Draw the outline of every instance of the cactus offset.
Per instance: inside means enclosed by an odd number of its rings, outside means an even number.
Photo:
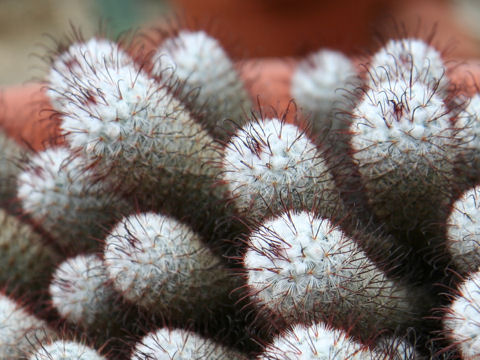
[[[54,335],[54,332],[49,328],[45,322],[30,314],[17,303],[13,300],[0,293],[0,358],[8,360],[24,359],[26,355],[39,343]]]
[[[177,36],[166,40],[157,50],[153,58],[153,74],[162,78],[162,81],[178,86],[177,90],[183,99],[195,113],[200,115],[203,123],[217,139],[226,140],[234,133],[234,124],[241,125],[245,123],[245,115],[252,107],[252,103],[246,90],[233,64],[216,39],[211,37],[202,31],[193,32],[185,31],[180,31]]]
[[[216,360],[228,359],[235,360],[246,360],[247,358],[242,354],[218,344],[208,339],[202,337],[190,331],[178,329],[169,330],[171,329],[164,328],[159,330],[144,337],[136,346],[133,354],[130,360],[141,360],[145,359],[158,360],[168,359],[189,360],[199,360],[203,359]]]
[[[85,160],[73,154],[66,148],[52,148],[39,153],[32,157],[29,166],[18,176],[18,196],[22,203],[23,210],[27,213],[55,238],[54,239],[64,248],[85,249],[99,247],[98,241],[104,236],[106,230],[121,214],[130,212],[129,205],[116,194],[111,192],[104,182],[96,178],[96,174],[90,169],[85,169]]]
[[[308,212],[289,212],[268,221],[250,236],[249,248],[244,259],[244,265],[247,270],[248,283],[253,298],[260,306],[289,323],[303,322],[308,323],[314,320],[331,321],[339,327],[349,328],[353,326],[352,331],[365,337],[372,336],[375,329],[394,329],[413,323],[419,309],[415,307],[415,294],[407,288],[388,279],[366,256],[350,238],[326,219],[319,218]]]
[[[83,344],[71,341],[58,340],[48,344],[44,344],[34,353],[27,360],[107,360],[104,356],[100,355],[97,351]]]
[[[277,119],[265,119],[247,124],[235,135],[227,145],[224,154],[222,166],[223,170],[223,177],[234,199],[235,203],[242,213],[251,218],[258,220],[270,215],[279,213],[285,208],[310,209],[315,208],[325,216],[332,217],[341,213],[342,208],[338,192],[326,162],[325,154],[318,150],[301,129],[293,125]]]
[[[195,307],[200,305],[213,308],[227,297],[229,292],[235,288],[235,280],[220,259],[212,253],[195,233],[187,226],[170,217],[152,213],[143,213],[125,218],[115,227],[107,238],[104,256],[108,274],[117,290],[121,292],[126,299],[148,309],[153,312],[186,316],[195,316]]]

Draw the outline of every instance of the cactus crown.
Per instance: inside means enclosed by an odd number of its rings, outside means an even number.
[[[383,148],[376,150],[376,145],[383,144],[388,145],[392,152],[391,157],[398,156],[398,152],[405,154],[412,151],[416,154],[439,153],[446,153],[442,149],[442,145],[451,141],[454,134],[448,111],[442,99],[436,95],[435,91],[420,83],[412,83],[402,80],[387,84],[381,91],[374,89],[368,90],[362,101],[354,111],[354,117],[351,129],[354,134],[351,141],[356,157],[371,157],[373,152],[384,159]]]
[[[325,219],[317,218],[314,214],[306,212],[295,213],[290,212],[265,222],[263,226],[251,235],[249,247],[244,259],[244,265],[247,270],[248,283],[256,300],[286,319],[315,317],[315,312],[322,311],[323,305],[338,302],[340,298],[350,296],[352,291],[345,283],[345,279],[350,279],[361,288],[361,281],[358,277],[359,273],[366,272],[369,266],[365,256],[357,248],[354,243],[345,236],[342,231]]]
[[[169,330],[166,327],[144,337],[136,347],[131,360],[141,360],[145,359],[160,360],[164,359],[195,360],[207,359],[216,360],[228,359],[235,360],[247,360],[244,356],[232,350],[230,350],[190,331],[178,329]]]
[[[360,344],[351,339],[342,331],[329,329],[323,324],[314,324],[309,326],[303,325],[297,325],[284,334],[277,336],[274,340],[272,344],[268,346],[265,352],[259,359],[263,360],[267,359],[276,360],[318,359],[324,360],[343,359],[364,360],[368,360],[372,359],[373,353]]]
[[[18,359],[23,358],[28,351],[32,350],[34,345],[46,339],[51,334],[45,322],[30,314],[12,299],[0,293],[0,358],[5,359]]]
[[[444,320],[444,327],[447,335],[454,343],[458,344],[461,352],[465,359],[476,359],[480,354],[480,272],[476,272],[462,284],[458,291],[459,295],[450,306]]]
[[[93,38],[86,42],[78,42],[71,45],[68,50],[59,55],[54,61],[48,76],[49,86],[47,93],[52,103],[57,110],[62,111],[67,103],[71,100],[86,102],[94,100],[93,96],[95,92],[91,92],[89,81],[96,81],[97,71],[100,72],[104,69],[111,67],[116,68],[129,65],[133,62],[128,55],[119,48],[117,44],[105,39]]]
[[[262,217],[271,212],[279,212],[285,203],[292,204],[297,207],[310,206],[313,198],[329,198],[321,191],[333,187],[333,180],[329,172],[325,159],[301,129],[293,125],[274,118],[262,120],[248,124],[235,135],[225,149],[223,164],[224,173],[223,177],[236,201],[237,205],[244,211],[251,211]]]
[[[440,53],[434,48],[426,43],[422,40],[413,38],[405,38],[397,40],[391,40],[374,55],[370,62],[369,74],[372,87],[378,86],[395,79],[402,79],[406,81],[420,82],[430,87],[440,87],[443,91],[446,87],[448,81],[445,75],[446,70]]]
[[[109,275],[117,290],[121,291],[128,300],[150,307],[154,305],[160,308],[167,306],[184,306],[190,302],[194,303],[193,295],[206,296],[211,290],[206,283],[212,283],[226,276],[220,261],[201,242],[199,237],[185,225],[169,217],[152,213],[144,213],[127,217],[116,226],[106,240],[105,261]]]
[[[357,72],[351,60],[341,53],[336,51],[328,50],[321,50],[311,55],[299,64],[292,77],[292,95],[300,105],[311,111],[317,111],[323,113],[327,110],[331,110],[333,106],[337,105],[336,102],[341,101],[346,92],[354,90],[359,84],[356,78]]]
[[[42,345],[36,352],[29,357],[29,360],[106,360],[106,358],[102,356],[96,351],[80,343],[69,341],[59,340],[51,343]]]
[[[79,324],[91,325],[96,321],[98,316],[103,316],[110,311],[109,303],[114,297],[114,292],[106,285],[108,281],[105,268],[101,259],[95,255],[79,255],[63,262],[56,270],[49,288],[53,304],[63,317],[74,323]]]

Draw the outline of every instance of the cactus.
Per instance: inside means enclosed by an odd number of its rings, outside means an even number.
[[[292,77],[291,93],[297,103],[307,114],[311,112],[310,119],[312,132],[323,140],[330,130],[336,131],[348,129],[349,119],[345,118],[345,113],[350,111],[357,89],[361,84],[354,66],[351,60],[341,53],[330,50],[321,50],[311,55],[299,63]]]
[[[182,31],[158,46],[152,62],[153,74],[146,71],[150,64],[137,62],[119,44],[100,38],[75,43],[53,58],[47,91],[61,120],[65,146],[35,155],[18,180],[19,198],[27,215],[23,219],[5,214],[0,246],[1,284],[8,294],[21,293],[39,318],[47,320],[65,339],[71,329],[83,343],[94,344],[103,356],[117,359],[177,356],[193,342],[195,354],[183,353],[187,358],[293,358],[320,355],[321,344],[333,339],[326,347],[326,358],[411,359],[422,356],[437,360],[455,359],[457,347],[467,359],[477,310],[475,292],[463,287],[444,319],[446,339],[437,340],[441,322],[434,319],[434,308],[446,307],[457,281],[451,273],[476,271],[475,259],[473,197],[468,194],[452,207],[461,193],[477,184],[477,143],[478,96],[466,101],[449,84],[440,54],[426,43],[413,39],[393,40],[369,60],[368,73],[355,75],[353,68],[339,75],[352,74],[351,81],[339,79],[335,69],[352,67],[350,60],[327,60],[328,68],[320,78],[321,62],[330,52],[320,52],[300,63],[293,82],[318,86],[334,76],[339,80],[323,96],[318,88],[291,89],[307,118],[324,118],[326,130],[330,131],[329,120],[337,121],[326,138],[318,128],[285,123],[288,116],[267,118],[261,113],[247,119],[251,104],[236,71],[216,42],[202,32]],[[37,347],[41,358],[57,356],[56,351],[40,352],[54,345],[50,329],[44,338],[34,332],[47,326],[40,319],[30,328],[36,337],[22,352],[23,359]],[[87,250],[93,253],[71,258],[58,267],[48,290],[47,283],[59,259]],[[8,310],[7,330],[20,323],[17,310]],[[165,343],[181,343],[175,355],[164,353]],[[280,355],[276,343],[289,335],[287,349]],[[30,215],[44,238],[24,224]],[[446,251],[464,244],[465,256]],[[50,249],[48,240],[56,240],[61,255]],[[26,332],[12,340],[23,347]],[[341,92],[351,104],[338,103]],[[319,108],[310,99],[326,99]],[[242,127],[230,140],[233,125]],[[118,216],[127,216],[109,230]],[[106,243],[100,258],[96,247]],[[69,341],[58,342],[62,353]],[[332,119],[338,109],[343,115]]]
[[[178,91],[184,102],[190,105],[194,113],[201,114],[202,122],[216,138],[226,141],[234,131],[234,124],[240,126],[244,124],[246,119],[245,115],[252,107],[252,103],[240,78],[233,64],[218,42],[203,31],[194,32],[181,30],[176,37],[167,39],[157,50],[152,60],[153,64],[153,74],[162,78],[164,82],[179,86]]]
[[[30,314],[27,310],[23,308],[17,303],[3,294],[0,294],[0,358],[7,360],[11,360],[24,359],[26,354],[33,349],[34,346],[46,339],[54,336],[54,332],[49,328],[45,322]]]
[[[18,211],[15,197],[17,186],[16,180],[18,176],[31,153],[27,149],[22,147],[13,140],[8,138],[4,132],[0,130],[0,167],[1,171],[0,178],[0,204],[2,207],[14,212]]]
[[[278,119],[265,119],[248,124],[235,135],[227,145],[224,154],[222,166],[223,170],[223,179],[229,188],[236,205],[247,217],[259,220],[271,214],[276,214],[286,207],[310,209],[316,207],[318,211],[326,216],[332,217],[342,210],[339,195],[325,159],[325,154],[318,150],[301,129]]]
[[[441,93],[445,94],[449,84],[446,74],[446,68],[440,53],[433,47],[422,40],[413,38],[406,38],[397,40],[389,40],[372,58],[369,63],[369,83],[372,88],[376,87],[380,88],[386,84],[384,83],[401,80],[413,83],[419,82],[428,87],[438,88]]]
[[[346,331],[331,329],[328,325],[321,323],[315,323],[311,325],[298,324],[294,326],[290,329],[276,337],[272,343],[268,345],[264,352],[259,358],[259,360],[278,360],[323,359],[327,360],[334,359],[375,360],[412,360],[420,358],[411,345],[407,344],[404,340],[395,338],[385,338],[373,343],[372,349],[350,337]]]
[[[480,209],[479,196],[480,188],[476,187],[465,192],[454,204],[453,209],[447,221],[447,247],[452,255],[452,259],[456,267],[463,273],[469,273],[477,270],[480,265],[480,254],[478,221],[480,220]]]
[[[358,166],[367,194],[369,202],[375,215],[384,222],[389,230],[395,232],[435,232],[434,227],[446,218],[446,210],[454,195],[455,184],[454,165],[460,140],[443,99],[436,94],[434,90],[418,82],[411,83],[403,80],[387,83],[384,88],[368,90],[353,113],[351,145],[354,159]],[[426,245],[422,242],[417,248]]]
[[[104,256],[108,274],[117,290],[128,300],[148,309],[152,312],[178,315],[182,317],[200,315],[196,313],[195,306],[214,308],[227,297],[228,293],[235,288],[235,280],[220,259],[215,256],[201,241],[200,237],[187,226],[170,217],[152,213],[143,213],[125,218],[115,227],[107,238]]]
[[[130,60],[126,64],[122,61],[107,61],[120,51],[113,48],[113,53],[100,64],[84,56],[79,62],[85,61],[86,65],[81,67],[81,79],[86,81],[78,81],[73,85],[75,93],[60,109],[62,121],[61,127],[66,139],[73,151],[81,153],[87,160],[86,167],[94,166],[101,176],[110,180],[117,190],[127,194],[134,191],[137,198],[151,203],[152,194],[156,194],[156,204],[173,191],[172,186],[177,186],[177,193],[187,185],[196,190],[210,177],[214,177],[213,168],[205,165],[218,158],[212,138],[201,126],[195,123],[185,107]],[[79,56],[75,47],[69,49],[68,54],[75,58]],[[204,191],[211,195],[207,184]]]
[[[48,88],[47,93],[53,106],[60,112],[68,109],[68,104],[72,101],[77,101],[86,102],[93,101],[94,92],[89,81],[95,81],[97,68],[100,71],[108,66],[118,67],[127,66],[132,64],[132,60],[125,52],[121,50],[117,44],[106,39],[98,38],[93,38],[86,42],[77,42],[72,44],[67,51],[53,57],[48,78]]]
[[[447,310],[443,320],[444,326],[445,336],[451,340],[455,344],[457,344],[464,359],[469,360],[477,359],[480,354],[480,324],[479,320],[480,310],[480,272],[475,272],[460,286],[457,296]]]
[[[166,360],[170,359],[187,360],[198,360],[202,359],[217,360],[225,359],[238,360],[246,360],[247,358],[242,354],[218,344],[208,339],[202,337],[190,331],[178,329],[171,330],[167,328],[163,328],[145,336],[136,346],[133,354],[130,360],[142,360],[146,359],[157,360]]]
[[[462,130],[461,134],[463,139],[460,150],[458,165],[460,171],[460,175],[465,177],[467,182],[470,184],[478,184],[480,177],[480,173],[478,169],[480,168],[480,154],[479,156],[480,145],[479,141],[480,137],[479,117],[480,111],[480,94],[477,93],[471,98],[467,100],[463,110],[457,116],[458,125]]]
[[[18,197],[21,201],[23,209],[27,213],[55,238],[54,239],[65,249],[74,248],[79,249],[98,248],[98,242],[104,235],[109,226],[123,213],[129,213],[129,205],[116,194],[110,191],[103,181],[96,179],[96,174],[90,169],[85,169],[85,161],[65,148],[51,148],[39,153],[32,157],[29,165],[18,177]]]
[[[375,266],[348,236],[326,219],[316,217],[313,213],[303,212],[289,212],[268,221],[250,236],[249,248],[244,259],[244,265],[247,270],[247,277],[253,299],[262,307],[283,319],[288,323],[307,322],[314,320],[332,321],[336,326],[348,328],[364,337],[381,328],[392,329],[410,324],[420,310],[416,305],[414,292],[407,288],[390,280]]]
[[[332,330],[323,324],[314,324],[309,326],[303,325],[296,325],[286,333],[278,336],[274,339],[273,343],[268,346],[265,351],[259,358],[259,360],[277,360],[326,359],[324,360],[337,359],[368,360],[375,359],[374,354],[363,345],[350,338],[345,332],[338,330]]]
[[[93,349],[83,344],[72,341],[58,340],[48,344],[44,344],[34,353],[30,356],[28,360],[106,360],[106,358]]]
[[[119,313],[119,308],[115,306],[115,300],[118,296],[109,282],[105,267],[101,259],[95,255],[79,255],[75,257],[68,259],[59,265],[53,276],[49,289],[52,303],[62,317],[79,326],[87,329],[100,327],[104,332],[109,324],[115,324],[115,312]]]

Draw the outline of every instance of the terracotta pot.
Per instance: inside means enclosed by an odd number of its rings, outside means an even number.
[[[174,5],[179,13],[183,13],[189,26],[200,27],[210,26],[212,35],[216,36],[225,44],[235,44],[233,50],[234,56],[261,57],[302,55],[317,49],[321,46],[341,50],[349,54],[354,53],[369,44],[372,38],[372,25],[383,11],[390,0],[233,0],[174,0]]]

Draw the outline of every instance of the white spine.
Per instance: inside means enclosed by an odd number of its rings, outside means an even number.
[[[231,280],[228,272],[221,262],[201,241],[198,235],[193,232],[185,225],[169,217],[152,213],[143,213],[125,218],[115,227],[107,238],[104,256],[105,262],[109,276],[113,281],[113,285],[127,299],[153,311],[166,312],[179,310],[187,312],[196,305],[207,304],[218,296],[229,292],[227,285]]]
[[[328,217],[339,204],[338,194],[335,189],[333,178],[329,171],[324,156],[308,138],[303,131],[294,125],[285,123],[277,119],[267,119],[245,125],[231,140],[224,151],[223,164],[223,177],[239,209],[248,216],[258,220],[272,214],[276,214],[287,206],[310,209],[318,204],[319,210]]]
[[[83,344],[71,341],[59,340],[49,344],[44,344],[33,354],[29,358],[29,360],[106,360],[106,358],[102,356],[95,350]]]
[[[11,299],[0,293],[0,358],[9,360],[14,359],[22,359],[36,346],[41,342],[53,335],[53,332],[48,328],[47,324],[43,321],[30,314]]]
[[[251,110],[252,104],[237,71],[232,62],[217,41],[202,31],[195,32],[181,31],[177,36],[166,40],[157,51],[153,59],[154,64],[153,73],[164,78],[164,81],[179,81],[180,92],[187,102],[191,101],[194,111],[203,115],[205,125],[219,138],[226,140],[234,130],[234,123],[238,126],[242,125],[246,118],[244,114]]]
[[[347,334],[339,330],[332,330],[321,324],[314,324],[309,326],[303,325],[297,325],[285,333],[278,336],[274,339],[273,343],[268,346],[263,354],[257,360],[304,360],[311,359],[332,360],[336,359],[367,360],[375,359],[374,354],[364,346],[350,338]]]
[[[80,255],[76,257],[66,260],[58,267],[53,276],[49,289],[53,305],[57,309],[61,316],[71,322],[86,328],[112,319],[114,309],[112,304],[116,294],[112,287],[111,289],[105,267],[101,259],[95,255]]]
[[[444,318],[444,329],[447,336],[454,343],[458,345],[464,360],[472,360],[477,359],[480,355],[480,273],[476,272],[462,284],[458,292],[459,294],[450,306],[447,313]]]
[[[326,219],[317,218],[313,213],[303,212],[289,212],[267,221],[262,227],[251,234],[249,241],[249,248],[244,259],[244,265],[247,270],[247,280],[253,299],[258,302],[260,307],[264,307],[289,323],[333,320],[338,326],[347,326],[352,319],[357,328],[368,329],[364,334],[373,329],[383,328],[394,328],[411,319],[409,315],[411,308],[408,290],[388,279],[366,256],[349,237]]]

